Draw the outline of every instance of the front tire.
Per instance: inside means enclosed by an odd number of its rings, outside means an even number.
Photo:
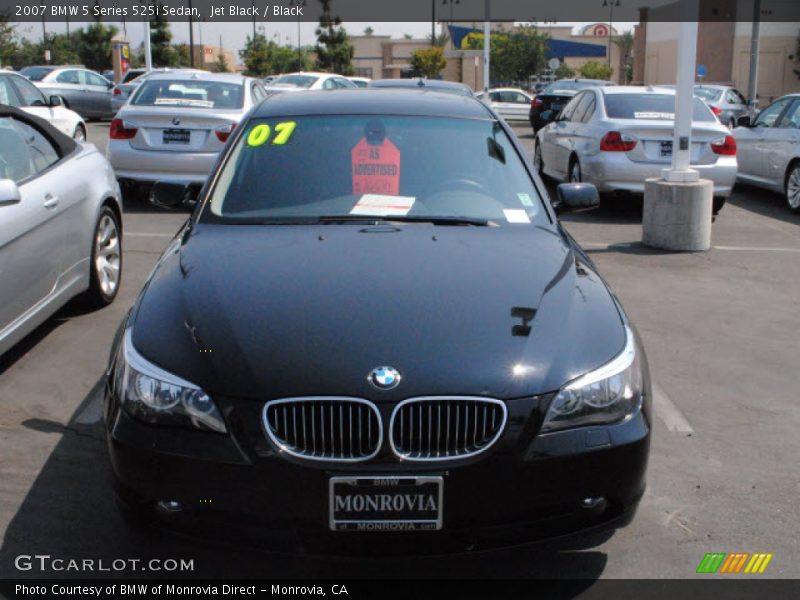
[[[785,198],[787,206],[792,212],[800,212],[800,161],[795,161],[790,167],[787,173],[785,187]]]
[[[122,261],[122,241],[120,225],[117,216],[109,206],[103,206],[97,220],[94,232],[90,265],[90,286],[85,295],[86,299],[91,306],[98,308],[106,306],[113,302],[118,292],[121,279]]]

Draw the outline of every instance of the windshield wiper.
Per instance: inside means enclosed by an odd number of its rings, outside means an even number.
[[[326,223],[365,222],[369,223],[390,222],[427,223],[444,226],[497,226],[495,222],[485,219],[466,217],[435,216],[413,215],[390,215],[380,216],[358,215],[326,215],[318,218],[318,223]]]

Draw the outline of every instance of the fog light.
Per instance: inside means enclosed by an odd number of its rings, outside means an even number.
[[[163,514],[174,514],[180,512],[183,508],[181,503],[177,501],[174,500],[170,501],[159,501],[156,506],[158,511]]]
[[[586,511],[593,514],[600,514],[606,509],[607,505],[607,501],[604,497],[600,496],[601,497],[587,497],[583,499],[581,503],[581,507]]]

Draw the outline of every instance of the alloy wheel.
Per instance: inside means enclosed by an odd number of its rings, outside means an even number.
[[[120,280],[120,244],[118,228],[114,220],[109,214],[102,216],[98,223],[95,238],[95,247],[94,264],[98,282],[103,293],[109,297],[114,295]]]
[[[786,188],[786,201],[790,209],[794,211],[800,210],[800,164],[793,167],[787,179]]]

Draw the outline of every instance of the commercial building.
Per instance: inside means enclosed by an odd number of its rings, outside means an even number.
[[[752,19],[752,3],[748,0],[700,0],[700,21],[698,25],[697,66],[702,65],[705,73],[701,81],[730,84],[746,94],[749,80],[752,23],[745,20]],[[640,23],[635,29],[633,82],[649,85],[675,82],[678,36],[680,23],[666,20],[665,16],[676,9],[673,4],[657,8],[640,10]],[[794,70],[800,70],[798,59],[798,38],[800,34],[800,23],[766,22],[760,24],[760,45],[757,88],[761,108],[781,95],[800,91],[800,79]]]

